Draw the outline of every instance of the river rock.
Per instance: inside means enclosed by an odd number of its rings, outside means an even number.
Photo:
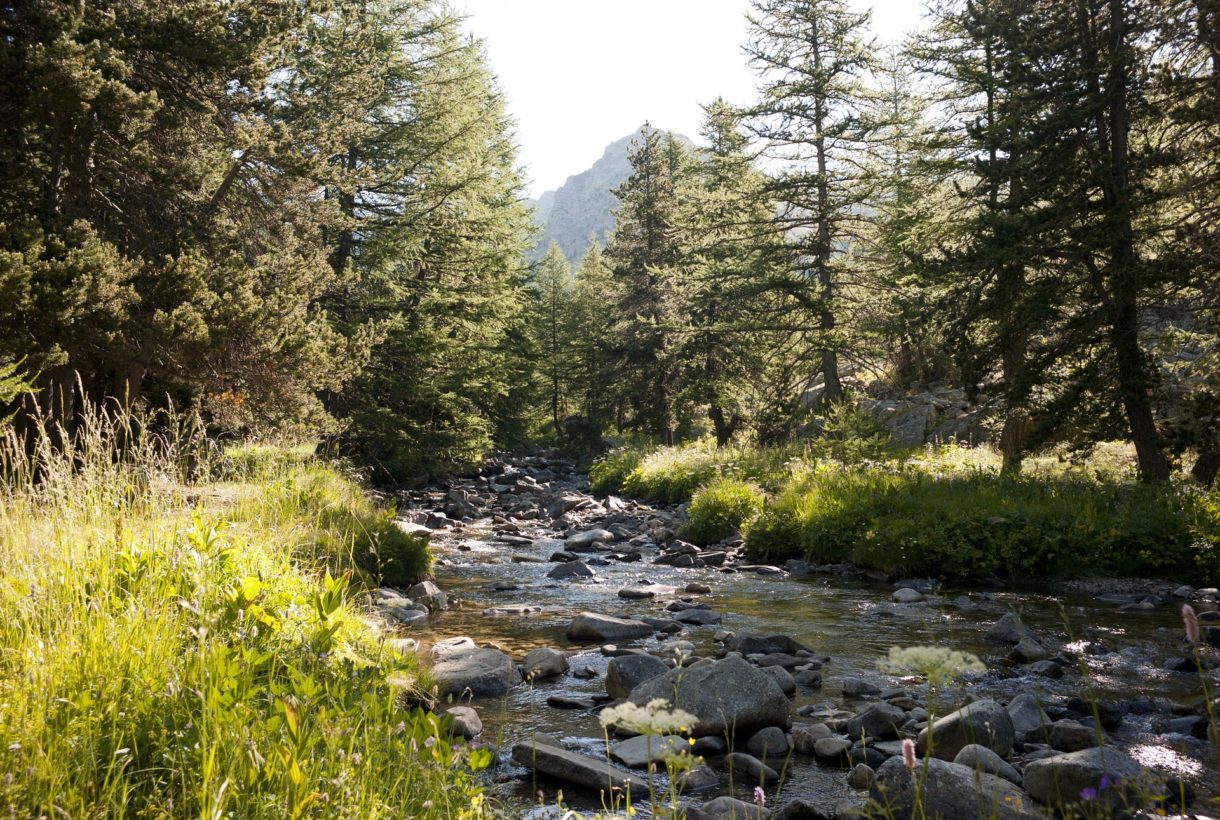
[[[880,695],[881,691],[879,687],[856,677],[845,677],[842,683],[842,693],[845,698],[853,698],[872,697]]]
[[[468,690],[475,696],[495,696],[503,694],[521,682],[521,677],[516,665],[506,653],[492,647],[479,647],[467,636],[442,641],[434,646],[432,651],[433,663],[430,673],[438,686],[438,691],[441,696],[452,694],[459,695]]]
[[[1031,796],[1043,803],[1055,806],[1081,801],[1081,792],[1086,789],[1096,789],[1095,799],[1106,805],[1117,806],[1121,801],[1124,790],[1116,786],[1100,789],[1103,777],[1113,784],[1138,778],[1141,772],[1139,764],[1125,753],[1113,747],[1103,746],[1036,760],[1024,769],[1024,786]]]
[[[560,676],[569,670],[569,664],[567,656],[564,652],[548,646],[531,650],[526,656],[522,665],[524,676],[527,680],[536,680]]]
[[[723,796],[708,802],[697,808],[689,810],[687,814],[688,820],[757,820],[764,818],[772,817],[772,812],[765,808],[733,797]]]
[[[1027,634],[1016,645],[1009,655],[1014,660],[1021,663],[1027,663],[1047,660],[1051,654],[1042,644]]]
[[[1022,776],[1016,769],[991,750],[978,744],[970,744],[963,748],[956,756],[953,762],[975,770],[998,776],[1018,786],[1022,785]]]
[[[790,672],[780,666],[760,666],[760,669],[773,677],[780,686],[782,691],[787,695],[791,695],[795,692],[796,686],[796,681]]]
[[[878,702],[870,706],[847,722],[847,734],[852,738],[859,738],[865,736],[871,739],[884,740],[898,737],[899,729],[907,722],[907,715],[904,710],[885,702]]]
[[[570,622],[566,635],[570,640],[580,643],[597,643],[646,637],[653,634],[653,627],[641,621],[614,617],[590,612],[583,612]]]
[[[630,701],[640,706],[658,697],[678,708],[694,714],[697,720],[691,733],[696,736],[738,732],[746,733],[768,726],[787,726],[790,722],[790,702],[772,677],[739,658],[730,657],[706,665],[678,668],[640,684],[630,694]]]
[[[653,598],[657,594],[654,589],[647,587],[629,587],[620,589],[617,594],[620,598],[635,600],[644,600]]]
[[[870,796],[886,809],[886,816],[901,818],[916,816],[915,804],[917,792],[923,808],[923,816],[950,818],[994,818],[998,820],[1025,820],[1043,817],[1026,793],[1005,779],[987,773],[977,772],[969,767],[933,758],[918,761],[913,771],[906,767],[901,756],[889,759],[878,768]]]
[[[537,773],[578,785],[595,792],[605,791],[611,783],[615,792],[631,795],[636,798],[648,795],[648,784],[642,778],[603,761],[546,745],[522,743],[513,746],[512,758],[516,763]]]
[[[567,537],[564,543],[565,549],[572,550],[586,549],[597,543],[603,543],[608,544],[613,542],[617,539],[611,531],[603,529],[591,529]]]
[[[1016,697],[1009,703],[1007,710],[1013,725],[1016,739],[1026,742],[1033,740],[1043,739],[1052,721],[1042,708],[1038,700],[1033,694],[1023,693]]]
[[[876,778],[876,773],[874,769],[865,763],[859,763],[854,766],[849,773],[848,778],[848,784],[853,788],[859,790],[866,790],[871,788]]]
[[[448,596],[431,581],[424,581],[411,587],[407,592],[408,597],[417,602],[426,605],[431,611],[444,610],[448,605]]]
[[[794,749],[798,754],[807,755],[813,754],[815,744],[819,740],[831,737],[833,733],[825,723],[794,726],[791,733]]]
[[[773,760],[785,758],[790,750],[790,740],[782,729],[772,726],[760,730],[750,737],[747,743],[747,751],[756,757]]]
[[[989,642],[1017,644],[1026,636],[1036,641],[1036,636],[1022,622],[1020,618],[1016,613],[1008,612],[989,628],[983,638]]]
[[[829,737],[816,740],[813,746],[813,753],[820,760],[838,762],[852,749],[852,742],[846,738],[836,737]]]
[[[633,689],[645,682],[669,671],[668,665],[657,657],[647,654],[633,655],[612,658],[607,667],[606,686],[607,693],[614,698],[627,698]]]
[[[697,608],[693,608],[673,613],[673,619],[683,624],[700,626],[717,624],[721,622],[722,618],[720,614],[709,609]]]
[[[593,571],[582,561],[577,560],[558,564],[547,573],[547,577],[552,579],[559,580],[573,578],[590,578],[594,577]]]
[[[730,638],[727,642],[727,649],[740,652],[743,656],[775,654],[788,654],[795,655],[799,652],[803,651],[812,653],[812,650],[790,637],[785,635],[758,636],[748,635],[738,635]]]
[[[1056,750],[1066,752],[1074,752],[1094,747],[1099,745],[1098,731],[1073,720],[1065,719],[1053,723],[1050,728],[1049,742],[1051,747]]]
[[[767,783],[779,781],[779,774],[772,768],[751,755],[739,752],[735,752],[727,755],[725,759],[726,765],[734,774],[734,779],[752,783]]]
[[[691,794],[709,791],[719,788],[720,784],[720,776],[707,765],[697,765],[678,775],[677,783],[679,788],[679,792],[683,794]]]
[[[469,740],[478,736],[483,731],[483,724],[476,710],[468,706],[455,706],[446,710],[445,714],[452,717],[451,731],[455,735]]]
[[[895,603],[915,603],[924,601],[925,597],[921,592],[909,587],[903,587],[892,593],[891,598]]]
[[[1001,756],[1007,755],[1012,749],[1015,738],[1012,720],[1006,710],[994,700],[984,699],[970,704],[937,720],[931,727],[921,730],[916,744],[921,754],[927,753],[930,729],[933,742],[932,755],[942,760],[951,761],[965,746],[975,743],[985,746]]]
[[[610,754],[629,768],[638,769],[647,768],[649,763],[663,760],[667,757],[683,754],[689,750],[690,744],[681,736],[653,736],[642,735],[615,743],[610,746]]]
[[[695,594],[709,594],[712,590],[710,586],[699,582],[692,582],[687,584],[684,590],[686,593]]]

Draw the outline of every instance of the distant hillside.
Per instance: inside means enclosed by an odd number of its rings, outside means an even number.
[[[630,176],[629,147],[639,132],[633,133],[607,146],[602,156],[586,171],[569,177],[558,190],[545,192],[535,203],[535,222],[543,229],[532,257],[539,259],[555,241],[571,262],[576,264],[584,254],[591,236],[595,236],[603,246],[615,222],[613,212],[618,203],[611,192]]]

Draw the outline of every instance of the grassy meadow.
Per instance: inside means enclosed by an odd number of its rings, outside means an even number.
[[[0,812],[20,817],[478,817],[486,810],[472,770],[487,765],[489,754],[451,745],[443,720],[413,705],[427,701],[427,682],[415,663],[366,613],[364,590],[390,574],[399,581],[427,570],[427,544],[405,537],[351,476],[311,458],[308,449],[245,447],[205,459],[191,458],[188,437],[94,416],[80,434],[75,456],[57,455],[44,435],[32,457],[12,434],[0,444],[0,613]]]

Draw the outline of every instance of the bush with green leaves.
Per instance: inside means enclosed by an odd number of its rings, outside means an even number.
[[[688,519],[682,531],[683,537],[699,545],[705,545],[726,539],[738,531],[744,523],[752,519],[762,511],[765,497],[763,491],[754,484],[734,478],[718,478],[698,490],[693,497],[688,512]]]
[[[592,463],[589,469],[590,488],[593,493],[603,496],[623,492],[624,481],[640,465],[645,455],[641,449],[630,447],[624,447],[612,450]]]
[[[1081,479],[1001,476],[979,472],[941,477],[921,470],[812,470],[789,484],[746,529],[747,544],[754,553],[771,560],[803,558],[819,561],[846,561],[891,572],[926,573],[956,577],[1115,574],[1214,580],[1220,572],[1220,516],[1215,495],[1168,486],[1103,483]]]

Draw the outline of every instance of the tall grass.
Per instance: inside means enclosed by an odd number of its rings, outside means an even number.
[[[107,817],[482,816],[483,800],[470,769],[488,761],[450,744],[443,720],[420,710],[406,711],[402,697],[419,698],[423,681],[414,658],[391,651],[373,622],[362,611],[359,580],[346,567],[385,521],[349,478],[300,454],[235,466],[201,447],[192,427],[172,421],[93,412],[75,433],[71,454],[51,445],[66,438],[61,430],[42,430],[27,443],[9,431],[0,442],[0,738],[0,809],[12,816]]]

